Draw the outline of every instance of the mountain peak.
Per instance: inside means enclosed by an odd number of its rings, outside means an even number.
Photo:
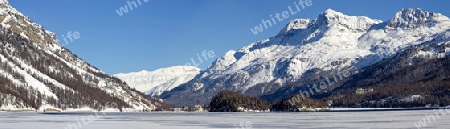
[[[278,33],[283,34],[287,33],[290,30],[303,29],[307,28],[310,24],[313,21],[309,19],[294,19],[296,20],[292,20]],[[319,15],[318,20],[321,19],[326,21],[330,21],[336,19],[335,17],[338,17],[347,16],[342,13],[336,11],[332,9],[327,9],[327,10],[323,12]]]
[[[329,27],[331,27],[337,24],[341,24],[349,26],[346,24],[354,24],[351,22],[355,22],[361,20],[361,18],[357,18],[360,16],[350,16],[340,12],[336,11],[332,9],[327,9],[327,10],[323,12],[319,15],[317,19],[316,24],[323,25]],[[365,19],[370,19],[368,18],[362,18]]]
[[[326,10],[322,13],[325,14],[335,14],[333,15],[339,14],[343,14],[340,12],[338,12],[330,8]]]
[[[397,14],[401,13],[399,14],[409,14],[422,13],[426,13],[426,11],[421,10],[423,9],[417,8],[405,8],[401,9],[398,13],[397,11]]]
[[[403,8],[403,9],[396,13],[395,18],[391,19],[388,25],[392,28],[415,28],[427,26],[434,26],[434,25],[443,21],[449,21],[448,17],[445,16],[439,13],[428,12],[424,11],[419,8],[414,9],[412,8]]]
[[[340,12],[338,12],[332,9],[327,9],[326,11],[322,12],[319,16],[319,17],[323,17],[327,19],[330,19],[338,17],[346,16],[346,15]]]
[[[434,13],[431,13],[421,10],[420,8],[412,9],[414,8],[403,8],[403,9],[396,13],[395,17],[393,18],[401,19],[399,18],[403,19],[407,19],[422,18],[428,17],[431,16],[429,15]]]
[[[279,33],[278,35],[280,35],[288,33],[290,30],[303,29],[307,28],[311,22],[311,20],[309,19],[294,19],[296,20],[291,20]]]
[[[329,26],[334,23],[339,21],[339,19],[346,19],[348,16],[340,12],[338,12],[332,9],[328,9],[323,12],[319,14],[318,18],[316,20],[304,19],[296,19],[289,22],[278,34],[279,35],[283,35],[289,33],[291,30],[306,29],[312,25],[313,24],[315,24],[317,26]]]

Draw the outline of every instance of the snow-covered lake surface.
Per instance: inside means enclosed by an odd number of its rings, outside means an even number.
[[[413,129],[418,128],[414,125],[420,120],[426,119],[426,115],[435,115],[435,121],[431,117],[431,122],[426,121],[426,126],[421,128],[428,128],[432,129],[443,128],[450,128],[450,113],[444,114],[438,111],[430,110],[417,110],[413,111],[382,111],[360,112],[311,112],[289,113],[166,113],[162,112],[156,113],[64,113],[12,113],[0,112],[0,129],[211,129],[306,129],[334,129],[338,128],[353,129]],[[436,116],[436,111],[439,116]]]

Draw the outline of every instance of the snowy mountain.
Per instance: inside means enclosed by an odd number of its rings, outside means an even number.
[[[169,91],[174,88],[193,79],[197,75],[200,73],[200,69],[196,67],[190,66],[173,66],[175,67],[164,68],[149,72],[144,70],[139,72],[125,73],[121,73],[113,75],[125,81],[129,85],[139,91],[143,92],[148,95],[152,96],[159,95],[165,91]]]
[[[112,103],[116,103],[121,111],[123,108],[140,110],[147,109],[154,109],[158,102],[149,100],[139,92],[133,90],[119,79],[107,75],[98,69],[79,58],[61,45],[57,40],[56,35],[37,24],[14,8],[10,6],[7,0],[1,0],[0,3],[0,99],[0,110],[31,109],[41,111],[48,109],[64,110],[69,109],[75,110],[80,109],[104,110],[105,104]]]
[[[390,21],[384,21],[373,19],[363,16],[351,16],[329,9],[319,15],[316,20],[302,19],[294,20],[287,24],[276,36],[251,44],[236,51],[229,51],[223,57],[219,58],[206,70],[189,82],[161,95],[168,103],[178,105],[191,105],[197,103],[208,103],[212,95],[222,90],[230,90],[254,96],[262,96],[276,93],[282,89],[289,89],[289,84],[298,82],[306,84],[309,78],[315,78],[319,74],[330,74],[334,71],[338,71],[354,67],[358,69],[374,64],[384,59],[388,59],[414,45],[419,45],[434,40],[448,41],[447,37],[438,35],[446,35],[450,28],[450,22],[449,18],[439,13],[426,12],[420,9],[401,9]]]
[[[356,74],[339,87],[330,92],[333,94],[326,94],[322,96],[315,96],[333,102],[333,106],[342,107],[363,107],[394,108],[399,107],[403,108],[435,106],[445,106],[450,105],[450,75],[450,45],[450,30],[433,36],[434,40],[428,41],[418,45],[414,45],[409,47],[405,50],[397,54],[393,57],[376,63],[370,66],[363,68],[360,73]],[[354,93],[359,89],[363,89],[363,92],[359,92],[359,96]]]

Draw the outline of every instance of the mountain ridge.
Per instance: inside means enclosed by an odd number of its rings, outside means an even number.
[[[156,96],[161,94],[162,92],[171,90],[175,87],[192,79],[198,74],[200,73],[200,69],[196,67],[192,66],[172,66],[174,67],[163,68],[152,71],[143,70],[139,72],[124,73],[120,73],[112,75],[119,78],[123,80],[128,84],[139,91],[143,92],[148,95],[152,96]]]
[[[445,32],[450,26],[450,22],[448,17],[435,13],[428,12],[417,9],[401,9],[390,21],[382,21],[369,18],[365,16],[348,16],[328,8],[328,10],[320,14],[316,20],[302,19],[293,20],[287,24],[278,34],[273,37],[253,43],[238,50],[233,50],[229,51],[223,56],[214,61],[211,66],[194,79],[171,90],[162,94],[161,97],[171,104],[175,104],[179,106],[186,105],[191,105],[194,103],[207,103],[210,96],[222,90],[227,90],[236,91],[242,93],[247,93],[260,91],[262,95],[284,87],[285,85],[308,76],[314,77],[316,72],[333,71],[350,67],[362,68],[392,57],[410,46],[433,40],[438,40],[433,36],[441,32]],[[182,98],[194,98],[196,99],[189,103]],[[267,83],[279,86],[261,86],[261,84]],[[250,89],[254,91],[246,91]]]

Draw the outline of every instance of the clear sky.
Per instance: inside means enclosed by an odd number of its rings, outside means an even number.
[[[74,53],[91,64],[109,74],[147,70],[151,71],[160,68],[185,64],[192,62],[191,58],[196,59],[198,64],[197,54],[201,54],[205,50],[215,52],[215,57],[210,59],[198,66],[205,70],[214,59],[220,57],[229,50],[236,50],[253,42],[273,36],[287,23],[291,20],[299,18],[315,19],[322,12],[330,8],[348,15],[364,15],[376,19],[386,21],[393,17],[401,8],[420,8],[426,11],[439,12],[450,17],[450,0],[421,1],[417,0],[347,0],[343,1],[329,0],[312,0],[312,5],[303,9],[299,13],[295,14],[258,34],[254,35],[250,29],[260,24],[262,19],[269,20],[271,15],[289,10],[288,6],[295,8],[294,1],[298,4],[300,0],[166,0],[140,0],[141,6],[137,0],[33,0],[9,0],[10,4],[39,24],[43,25],[46,29],[56,33],[60,41],[64,41],[62,35],[67,35],[68,31],[79,32],[81,38],[63,44]],[[133,9],[121,16],[115,11],[122,7],[128,6],[128,2],[137,2],[137,8],[133,5]]]

